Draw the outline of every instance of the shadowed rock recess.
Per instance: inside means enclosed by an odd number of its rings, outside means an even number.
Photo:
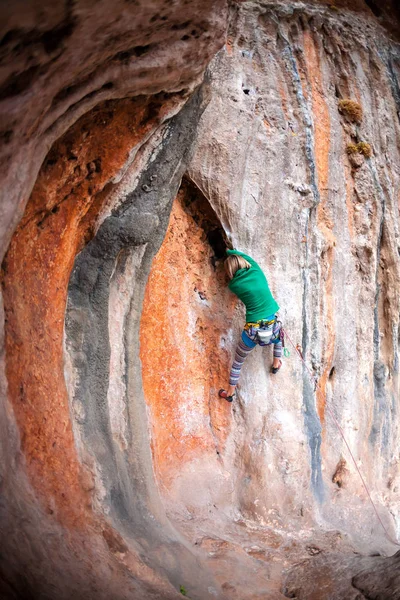
[[[28,2],[5,3],[0,10],[0,171],[2,178],[0,216],[1,290],[0,325],[0,598],[7,600],[129,600],[190,598],[194,600],[400,600],[400,431],[399,422],[400,216],[400,81],[399,6],[394,0],[231,0]],[[244,320],[244,308],[229,291],[223,265],[226,242],[252,255],[266,272],[288,334],[319,381],[316,390],[293,348],[278,375],[270,375],[271,348],[256,348],[246,361],[234,403],[219,400]],[[335,422],[343,432],[376,506],[378,518]]]

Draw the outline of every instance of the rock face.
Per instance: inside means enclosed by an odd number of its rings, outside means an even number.
[[[140,341],[144,392],[151,412],[153,456],[159,479],[167,488],[181,486],[186,502],[190,496],[189,487],[200,502],[204,502],[201,491],[213,486],[212,468],[205,470],[205,454],[209,452],[216,467],[230,429],[231,411],[227,403],[214,402],[216,395],[230,365],[230,352],[226,349],[232,344],[227,320],[232,318],[235,302],[227,290],[223,265],[216,263],[215,250],[220,259],[218,245],[210,246],[210,240],[223,241],[218,220],[203,195],[186,181],[182,186],[173,206],[168,232],[159,252],[154,260],[149,280],[147,284],[141,323]],[[189,480],[182,482],[182,471],[191,464]],[[196,482],[196,471],[200,478]],[[204,474],[208,479],[208,485],[204,479]],[[193,462],[198,466],[194,470]]]
[[[201,80],[205,67],[217,49],[224,42],[222,38],[226,25],[225,1],[190,2],[190,14],[185,15],[185,2],[127,2],[120,0],[111,6],[107,3],[86,3],[42,2],[39,7],[34,1],[25,2],[22,11],[11,5],[2,6],[0,115],[2,148],[1,177],[8,191],[2,202],[1,237],[3,241],[2,254],[23,211],[37,176],[38,171],[49,148],[78,118],[106,100],[167,92],[187,96]]]
[[[333,553],[327,556],[321,555],[304,563],[293,569],[287,578],[284,590],[286,597],[311,600],[321,598],[359,600],[366,599],[383,600],[394,600],[400,597],[400,580],[399,563],[400,555],[398,551],[392,558],[355,557],[351,556],[345,557]]]
[[[29,2],[20,21],[7,7],[1,57],[5,64],[0,99],[4,174],[2,294],[5,314],[1,416],[1,595],[5,598],[177,598],[237,600],[400,598],[399,555],[393,542],[400,537],[399,486],[399,325],[400,53],[395,5],[355,2],[246,2],[224,2],[122,3],[103,5],[45,3],[40,14]],[[255,349],[245,364],[234,403],[219,400],[244,320],[243,307],[228,290],[223,261],[226,241],[252,255],[264,269],[280,307],[291,354],[277,376],[270,375],[271,349]],[[335,421],[342,429],[374,500],[382,525],[378,520]],[[319,382],[316,390],[290,342],[301,345],[304,358]]]
[[[332,418],[332,412],[340,424],[370,488],[386,527],[394,539],[399,530],[398,472],[398,290],[398,186],[399,136],[397,80],[399,51],[368,26],[364,16],[323,12],[315,6],[296,10],[283,5],[268,8],[246,4],[233,15],[225,53],[221,52],[211,65],[213,95],[199,126],[197,150],[188,174],[207,197],[236,246],[253,255],[267,271],[290,337],[303,346],[303,353],[320,381],[315,394],[306,372],[293,353],[275,384],[267,374],[269,361],[258,348],[248,360],[239,393],[244,419],[231,438],[240,443],[224,456],[226,470],[234,477],[238,511],[252,521],[271,526],[271,513],[283,528],[293,518],[293,530],[307,529],[309,516],[325,527],[349,532],[365,548],[394,552],[386,542],[354,466]],[[241,314],[232,324],[237,338],[243,319]],[[251,479],[237,477],[243,464]],[[358,144],[356,154],[349,154],[353,144]],[[315,597],[322,592],[316,584]]]
[[[3,82],[1,97],[3,197],[1,227],[2,250],[6,248],[26,202],[30,198],[2,265],[2,288],[5,307],[5,346],[2,322],[1,453],[1,597],[98,598],[176,597],[187,578],[179,575],[187,559],[193,567],[194,556],[167,521],[154,484],[146,424],[135,419],[137,434],[130,427],[130,458],[111,451],[105,424],[101,425],[107,445],[98,450],[109,457],[115,473],[134,456],[141,468],[128,484],[132,487],[140,480],[142,487],[136,489],[137,507],[128,488],[134,518],[128,520],[131,533],[120,535],[106,506],[101,473],[104,467],[79,438],[78,424],[91,417],[71,394],[71,411],[67,392],[75,387],[70,375],[73,363],[64,350],[64,330],[68,285],[76,254],[88,243],[107,216],[111,217],[102,230],[115,245],[107,251],[111,266],[113,250],[119,257],[121,248],[138,246],[141,256],[144,242],[160,243],[168,216],[168,208],[190,156],[190,144],[204,101],[204,92],[197,92],[175,126],[173,119],[201,81],[208,61],[222,45],[226,22],[225,2],[191,4],[190,15],[183,10],[183,2],[172,5],[122,2],[111,11],[104,5],[50,3],[37,9],[35,3],[24,5],[23,17],[5,7],[2,44]],[[136,221],[119,233],[113,234],[114,211],[127,194],[138,188],[147,202],[152,194],[144,173],[158,155],[165,157],[165,195],[142,212],[137,205],[125,217]],[[119,503],[118,492],[110,483],[113,507]],[[169,563],[161,557],[166,554],[165,543],[173,549]],[[136,453],[140,442],[147,456]],[[109,300],[103,297],[105,311]]]

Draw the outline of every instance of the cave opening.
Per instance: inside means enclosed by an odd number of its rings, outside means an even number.
[[[382,10],[374,0],[365,0],[365,2],[367,5],[371,10],[375,16],[379,18],[380,17],[382,16]]]
[[[223,260],[226,256],[227,240],[225,232],[218,217],[207,199],[194,183],[187,178],[183,178],[181,186],[183,205],[185,212],[190,215],[198,226],[202,228],[206,236],[208,242],[212,250],[213,255],[211,259],[215,270],[217,261]]]

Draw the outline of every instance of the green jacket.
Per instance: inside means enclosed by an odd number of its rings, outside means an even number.
[[[239,269],[231,280],[228,287],[246,305],[246,322],[255,322],[272,316],[279,310],[279,306],[271,294],[266,277],[259,266],[252,258],[237,250],[233,250],[227,249],[227,255],[235,254],[241,256],[250,263],[251,267],[247,269]]]

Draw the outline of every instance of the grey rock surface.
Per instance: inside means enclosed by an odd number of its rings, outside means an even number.
[[[321,598],[328,598],[332,600],[341,600],[345,598],[349,600],[397,600],[400,596],[400,569],[399,560],[400,556],[399,552],[389,558],[350,556],[346,558],[338,554],[320,555],[297,566],[287,577],[284,588],[285,596],[291,598],[310,600]]]
[[[188,171],[191,178],[209,200],[234,245],[253,256],[265,270],[281,309],[280,313],[290,338],[302,346],[303,355],[320,382],[316,391],[293,349],[277,384],[266,375],[267,367],[259,350],[249,357],[238,392],[244,421],[232,435],[233,457],[240,430],[243,437],[238,445],[252,447],[251,460],[258,460],[261,474],[272,468],[274,475],[267,484],[263,476],[255,479],[243,494],[240,509],[263,523],[271,509],[297,519],[299,506],[308,506],[318,525],[347,531],[366,549],[393,552],[367,498],[360,478],[334,421],[334,414],[366,479],[383,520],[394,539],[399,529],[398,484],[399,480],[398,371],[399,258],[398,253],[399,120],[398,85],[399,49],[369,17],[308,5],[288,10],[288,3],[243,2],[232,11],[227,45],[210,65],[213,95],[199,125],[196,152]],[[338,110],[342,98],[358,98],[364,114],[361,124],[349,129],[348,122]],[[374,153],[357,168],[351,166],[346,149],[353,140],[369,142]],[[343,454],[350,474],[344,488],[331,482]],[[255,459],[256,442],[266,430],[277,442],[267,446],[264,457]],[[232,324],[238,337],[244,316],[240,313]]]

